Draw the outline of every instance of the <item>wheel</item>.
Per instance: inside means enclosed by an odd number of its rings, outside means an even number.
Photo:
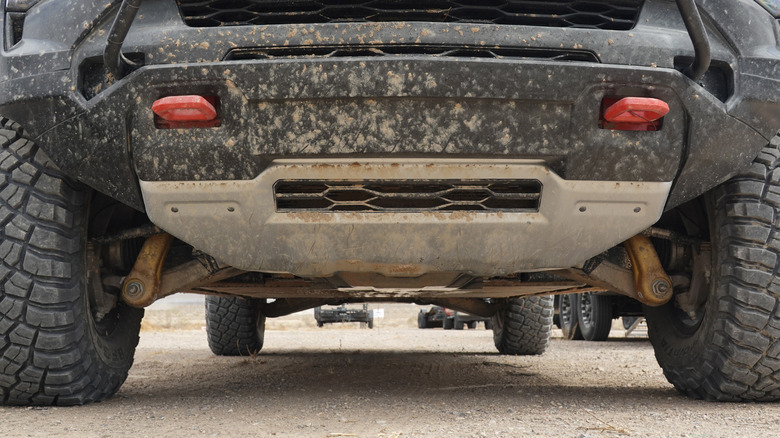
[[[612,320],[612,306],[611,297],[588,292],[575,295],[574,300],[576,313],[581,333],[584,340],[591,341],[603,341],[607,339],[611,330]]]
[[[220,356],[247,356],[256,354],[262,349],[264,340],[265,318],[259,310],[257,300],[238,297],[207,296],[205,301],[206,317],[206,330],[209,347],[214,354]]]
[[[465,322],[461,320],[456,317],[454,321],[454,329],[457,330],[463,330],[465,326]]]
[[[424,329],[428,328],[427,320],[427,316],[426,314],[422,309],[418,314],[418,328],[420,329]]]
[[[476,329],[477,323],[476,321],[471,321],[470,323],[469,321],[467,325],[469,329]]]
[[[36,145],[25,137],[19,125],[0,118],[0,237],[0,403],[4,405],[75,405],[100,401],[114,394],[126,379],[137,344],[143,310],[129,307],[117,299],[119,290],[104,288],[102,278],[112,267],[102,261],[103,244],[87,243],[89,238],[101,236],[111,228],[116,211],[121,210],[123,217],[129,209],[112,202],[113,208],[98,195],[66,178]]]
[[[321,328],[322,326],[323,328],[324,324],[322,321],[317,321],[316,323],[317,327]]]
[[[454,328],[454,317],[450,317],[446,316],[442,322],[443,324],[443,329],[445,330],[449,330]]]
[[[574,313],[574,306],[576,302],[576,295],[574,294],[559,295],[559,314],[560,328],[563,333],[563,338],[569,340],[580,340],[584,339],[579,324],[576,311]]]
[[[546,349],[549,343],[552,326],[553,306],[553,296],[531,296],[529,297],[507,299],[504,304],[492,318],[491,321],[495,346],[501,354],[518,355],[535,355],[542,354]]]
[[[485,319],[484,324],[486,330],[490,330],[492,329],[492,325],[491,320],[486,320]]]
[[[374,328],[374,323],[373,319],[369,319],[367,325],[369,330]]]
[[[689,232],[710,241],[695,250],[690,273],[693,279],[687,289],[675,290],[676,296],[664,306],[645,309],[649,337],[666,378],[682,393],[697,399],[724,401],[775,401],[780,399],[780,382],[777,377],[780,370],[780,291],[778,284],[780,241],[772,237],[778,233],[776,218],[780,217],[780,200],[776,195],[780,190],[780,150],[780,140],[776,136],[772,143],[762,151],[749,170],[725,183],[699,203],[706,216],[698,223],[699,233]]]

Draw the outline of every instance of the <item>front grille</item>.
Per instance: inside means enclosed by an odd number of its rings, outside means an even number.
[[[424,55],[438,57],[513,59],[544,59],[552,61],[566,61],[599,62],[595,54],[589,51],[581,50],[546,49],[524,48],[498,48],[402,45],[384,46],[321,46],[278,47],[249,49],[233,49],[226,56],[224,60],[245,60],[302,58],[370,57],[383,57],[405,55]]]
[[[553,27],[568,27],[613,30],[628,30],[634,27],[644,0],[435,0],[291,0],[287,1],[271,0],[177,0],[183,19],[187,25],[195,27],[315,23],[412,21],[421,22],[480,23],[506,25],[523,25]]]
[[[281,212],[422,212],[445,211],[504,212],[538,212],[542,186],[538,180],[423,180],[331,181],[301,180],[279,180],[274,186],[276,209]]]

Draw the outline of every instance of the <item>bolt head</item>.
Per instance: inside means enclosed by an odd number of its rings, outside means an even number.
[[[124,290],[124,294],[129,297],[138,297],[144,294],[144,285],[141,281],[137,280],[131,280],[125,285]]]
[[[657,295],[660,296],[664,296],[670,290],[671,286],[667,281],[663,280],[658,280],[653,283],[652,288],[653,292]]]

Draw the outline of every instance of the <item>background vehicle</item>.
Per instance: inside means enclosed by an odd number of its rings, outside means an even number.
[[[624,322],[633,320],[642,316],[642,307],[635,301],[622,296],[606,293],[585,292],[580,294],[560,295],[557,302],[561,330],[565,339],[575,340],[602,341],[607,340],[612,327],[613,319],[622,317]],[[624,328],[629,328],[630,324]]]
[[[446,330],[454,329],[458,330],[462,330],[467,327],[473,329],[477,327],[478,322],[485,322],[485,329],[491,329],[492,325],[490,317],[484,317],[441,307],[442,306],[433,306],[427,310],[421,309],[418,314],[418,328],[430,328],[441,327]]]
[[[324,308],[320,306],[314,309],[314,316],[318,327],[322,327],[325,323],[334,323],[359,322],[366,325],[371,330],[374,325],[373,313],[368,308],[368,304],[363,304],[362,309],[348,308],[343,304],[336,307]]]
[[[422,308],[418,313],[418,328],[424,329],[441,327],[447,329],[452,328],[452,315],[453,311],[439,306],[433,306],[426,310]]]
[[[453,0],[408,2],[217,0],[5,0],[0,4],[3,32],[0,62],[0,394],[2,404],[81,404],[105,399],[118,390],[132,364],[144,307],[174,292],[213,295],[207,335],[218,352],[228,344],[258,352],[265,319],[325,305],[388,301],[434,305],[491,318],[495,348],[505,355],[541,355],[549,345],[554,295],[606,291],[641,302],[658,362],[672,386],[691,397],[727,401],[780,399],[780,294],[776,292],[780,177],[780,96],[777,1],[773,0],[609,0],[462,2]]]
[[[451,325],[446,324],[445,322],[444,329],[453,328],[457,330],[461,330],[467,327],[470,329],[476,329],[479,322],[483,322],[485,326],[485,329],[491,329],[491,318],[474,315],[463,312],[454,311],[451,317]]]

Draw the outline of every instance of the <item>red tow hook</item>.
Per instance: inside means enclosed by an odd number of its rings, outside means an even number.
[[[669,107],[667,103],[659,99],[642,97],[628,97],[624,98],[605,98],[602,102],[602,110],[599,124],[600,128],[605,129],[631,131],[655,131],[660,130],[662,119],[669,111]]]
[[[152,106],[152,111],[156,114],[155,122],[156,126],[163,129],[182,128],[198,128],[219,126],[220,122],[218,115],[218,100],[215,96],[183,95],[177,96],[170,96],[159,99],[154,102]]]

